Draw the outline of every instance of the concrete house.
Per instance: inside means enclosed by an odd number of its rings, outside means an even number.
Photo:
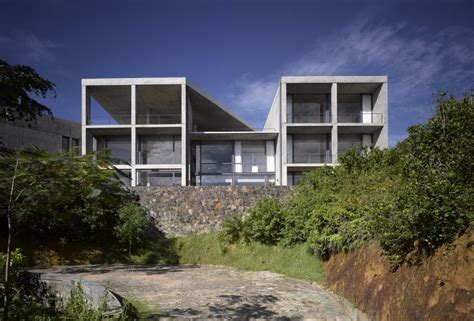
[[[303,172],[320,166],[337,164],[338,156],[354,145],[362,144],[367,146],[388,147],[387,76],[340,76],[328,77],[306,76],[302,77],[282,77],[279,85],[264,128],[257,130],[213,99],[185,78],[82,79],[82,153],[109,148],[115,161],[115,166],[130,175],[130,180],[125,182],[133,186],[212,185],[292,185],[297,183]]]

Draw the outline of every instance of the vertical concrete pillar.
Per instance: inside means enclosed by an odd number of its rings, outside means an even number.
[[[235,141],[234,146],[234,163],[235,167],[234,169],[236,173],[242,173],[243,169],[242,160],[242,142],[240,141]]]
[[[338,131],[337,102],[337,83],[332,83],[331,88],[331,108],[332,122],[331,141],[331,145],[332,163],[334,164],[338,162]]]
[[[281,161],[282,165],[281,174],[281,185],[287,186],[287,123],[287,101],[288,97],[287,92],[287,84],[281,80],[281,127],[281,134],[280,132],[281,138]]]
[[[275,156],[274,141],[266,141],[266,162],[267,172],[271,172],[275,171]]]
[[[84,155],[87,153],[87,139],[86,126],[88,123],[88,117],[90,117],[91,113],[91,106],[90,95],[87,94],[87,90],[86,86],[83,85],[81,89],[81,144],[81,154]]]
[[[136,158],[137,145],[136,128],[136,85],[131,85],[131,186],[136,186],[136,168],[135,166],[137,161]]]
[[[370,94],[366,94],[362,95],[362,123],[371,123],[373,122],[372,105],[372,95]]]
[[[186,95],[186,82],[181,84],[181,143],[181,185],[186,187],[187,183],[187,152],[186,154],[188,144],[187,137],[187,116],[186,118],[187,113],[186,102],[187,102]]]

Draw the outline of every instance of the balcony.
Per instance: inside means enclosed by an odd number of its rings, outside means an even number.
[[[288,113],[287,116],[287,123],[319,123],[326,124],[331,123],[331,115],[327,113],[322,113],[300,112],[294,112],[292,113]]]
[[[359,113],[338,113],[337,118],[338,123],[345,123],[376,124],[383,124],[383,113],[361,112]]]

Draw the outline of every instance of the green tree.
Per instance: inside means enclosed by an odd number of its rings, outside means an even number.
[[[150,232],[151,226],[151,222],[147,217],[144,209],[139,206],[135,204],[129,204],[119,209],[118,213],[119,219],[118,225],[115,228],[114,232],[117,238],[122,241],[128,243],[128,252],[130,258],[131,256],[132,244],[138,242],[146,238],[146,235]]]
[[[21,65],[10,65],[4,60],[0,59],[0,119],[4,119],[8,121],[22,120],[31,121],[43,116],[52,116],[51,110],[46,106],[31,98],[30,94],[45,98],[50,91],[56,96],[55,87],[53,83],[37,74],[37,73],[32,67]]]

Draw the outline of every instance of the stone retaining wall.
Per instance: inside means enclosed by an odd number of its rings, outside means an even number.
[[[156,221],[157,227],[167,235],[171,237],[205,233],[216,231],[220,230],[226,218],[247,213],[261,197],[270,196],[285,199],[292,190],[288,187],[270,186],[266,187],[254,186],[208,186],[204,187],[192,186],[185,187],[136,187],[132,189],[139,194],[141,205],[147,208]]]

